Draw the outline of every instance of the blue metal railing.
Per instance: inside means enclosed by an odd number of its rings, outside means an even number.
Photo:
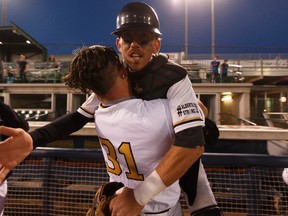
[[[54,148],[38,148],[32,152],[32,154],[13,170],[12,175],[8,178],[9,190],[5,211],[5,215],[22,215],[23,211],[27,215],[84,215],[92,203],[92,200],[98,187],[108,181],[108,177],[103,159],[102,153],[100,149],[76,149]],[[284,215],[288,212],[288,186],[283,182],[282,175],[283,168],[288,166],[288,157],[284,156],[275,156],[252,154],[233,154],[205,153],[202,158],[206,171],[209,180],[216,199],[223,211],[231,214],[236,213],[259,216]],[[183,202],[183,208],[187,208]]]

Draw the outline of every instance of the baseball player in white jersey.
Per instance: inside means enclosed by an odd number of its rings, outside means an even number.
[[[79,108],[78,112],[88,117],[95,118],[95,124],[105,159],[108,173],[111,181],[120,181],[128,188],[137,190],[142,185],[149,179],[150,175],[154,175],[157,168],[160,162],[171,148],[174,143],[174,129],[180,131],[192,126],[203,126],[203,114],[201,110],[198,106],[196,97],[190,98],[192,94],[183,92],[183,97],[187,97],[187,101],[192,102],[185,104],[179,104],[177,109],[174,113],[170,113],[169,106],[174,106],[179,103],[174,100],[159,100],[144,101],[141,99],[131,99],[131,94],[122,96],[113,100],[106,100],[102,98],[101,103],[99,101],[99,96],[93,93],[85,103]],[[175,214],[175,208],[179,210],[178,202],[180,194],[180,189],[178,181],[174,181],[169,187],[162,188],[148,199],[144,201],[145,206],[141,212],[142,215],[148,214],[167,215],[180,215],[181,211]],[[190,85],[190,81],[184,79],[173,87],[180,88],[184,85]],[[97,50],[99,47],[90,47],[90,52]],[[134,195],[139,204],[142,202],[140,197],[140,203],[134,191]],[[173,88],[168,93],[173,98]],[[78,58],[82,58],[84,54],[80,52]],[[78,66],[73,70],[81,71]],[[108,53],[112,51],[104,49]],[[115,93],[110,92],[111,96]],[[141,193],[145,192],[140,189]],[[89,52],[88,48],[85,52]],[[120,85],[119,88],[124,89]],[[182,121],[186,118],[186,122]]]
[[[101,123],[96,121],[101,113],[102,108],[98,109],[99,102],[98,98],[96,94],[92,93],[90,97],[86,101],[77,111],[83,115],[89,118],[93,118],[95,113],[96,126],[99,136],[101,132],[98,126],[103,127],[104,124],[108,127],[107,131],[111,133],[112,136],[116,136],[123,137],[126,133],[133,134],[136,140],[140,139],[145,143],[150,141],[154,145],[155,142],[149,140],[155,140],[155,137],[150,136],[151,131],[148,131],[148,135],[143,130],[146,126],[141,119],[138,121],[133,121],[135,125],[132,125],[130,121],[130,126],[124,128],[124,131],[119,130],[119,125],[124,126],[127,122],[127,121],[131,120],[131,116],[126,117],[126,119],[119,114],[119,118],[123,120],[117,123],[113,122],[117,122],[117,118],[110,118],[110,117],[106,119],[106,124]],[[201,194],[201,199],[197,199],[196,198],[191,210],[195,211],[204,207],[208,205],[215,205],[216,201],[210,197],[214,197],[211,190],[209,190],[210,186],[203,166],[201,162],[200,164],[198,177],[197,190],[197,194]],[[179,122],[184,123],[179,125],[176,129],[180,131],[184,129],[194,123],[193,119],[198,119],[192,114],[198,113],[197,106],[190,105],[182,106],[172,115],[173,121],[172,125],[178,125]],[[152,120],[154,119],[154,122],[150,126],[148,125],[148,130],[158,122],[157,117],[161,112],[157,112],[150,109],[146,116],[148,118],[153,115]],[[171,88],[169,92],[172,98],[173,92],[172,94],[173,88],[184,89],[183,86],[189,84],[189,82],[182,81],[177,83]],[[192,121],[185,124],[182,118],[188,114],[191,116]],[[170,106],[177,103],[177,101],[169,100],[171,102]],[[156,151],[155,146],[148,149],[151,155],[151,149]],[[171,114],[167,115],[166,113],[167,118],[171,119]],[[146,100],[142,104],[149,104]],[[162,120],[166,122],[165,117]],[[136,105],[135,108],[135,113],[137,113],[136,110]],[[115,131],[111,129],[115,127]],[[117,181],[112,178],[111,180]],[[132,130],[136,128],[138,130]],[[165,104],[168,102],[166,100]],[[165,109],[165,114],[167,111]],[[170,112],[168,109],[168,113]],[[123,125],[119,124],[123,123]]]
[[[77,111],[88,117],[95,117],[95,123],[109,175],[111,181],[121,181],[125,186],[123,192],[111,201],[111,206],[112,215],[136,215],[141,209],[141,215],[181,215],[181,209],[178,202],[180,195],[180,187],[177,181],[193,161],[197,160],[203,152],[203,149],[198,151],[201,146],[196,146],[192,148],[177,147],[173,146],[175,140],[173,126],[178,128],[178,130],[182,130],[188,125],[198,126],[203,127],[203,114],[198,107],[196,98],[190,99],[191,103],[187,104],[179,105],[179,109],[170,115],[168,100],[159,100],[144,101],[141,99],[130,99],[133,97],[129,83],[126,78],[128,73],[120,66],[116,71],[120,74],[110,89],[106,91],[99,91],[104,82],[106,87],[110,85],[104,78],[97,88],[97,83],[93,80],[87,78],[88,83],[93,83],[93,86],[85,83],[85,88],[91,86],[92,90],[98,95],[92,94],[90,97],[81,107],[82,108]],[[85,74],[91,74],[96,71],[108,71],[112,74],[108,74],[104,77],[111,77],[109,81],[113,80],[112,69],[107,69],[102,67],[89,69],[89,65],[94,64],[99,66],[104,64],[104,57],[111,59],[114,55],[114,60],[116,65],[120,65],[118,56],[113,50],[103,47],[96,46],[84,49],[75,57],[71,64],[70,77]],[[122,213],[118,206],[122,196],[126,197],[130,190],[133,197],[138,204],[136,206],[137,212],[131,204],[131,211]],[[191,160],[185,157],[187,151],[195,151],[196,158]],[[175,153],[168,155],[171,149],[178,151],[178,159]],[[185,122],[182,121],[184,117],[190,116],[190,122]],[[102,63],[95,63],[95,59],[99,59]],[[85,62],[84,66],[78,63],[81,61]],[[130,205],[125,199],[125,206]],[[181,85],[185,85],[185,80],[182,81]],[[169,174],[173,176],[170,180]],[[78,85],[83,86],[83,82]],[[125,92],[120,93],[120,89]],[[182,150],[184,154],[181,158]],[[98,99],[100,98],[100,106]],[[117,204],[114,210],[115,203]]]

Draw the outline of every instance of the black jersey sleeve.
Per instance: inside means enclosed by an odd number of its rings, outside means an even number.
[[[188,148],[194,148],[197,146],[203,146],[205,145],[205,141],[203,133],[203,128],[200,126],[196,127],[194,127],[186,129],[175,134],[175,141],[174,145],[177,146]]]
[[[44,145],[50,142],[66,137],[72,133],[77,131],[83,127],[87,123],[91,120],[91,119],[84,116],[78,112],[77,111],[72,113],[63,116],[40,128],[36,129],[33,131],[29,132],[33,140],[33,147],[34,149],[39,146]]]
[[[29,130],[29,126],[28,122],[19,115],[8,105],[0,101],[0,118],[2,122],[1,124],[8,127],[18,128],[22,128],[23,130],[28,131]]]

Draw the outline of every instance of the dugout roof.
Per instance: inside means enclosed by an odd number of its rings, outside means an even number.
[[[47,55],[47,49],[38,42],[18,26],[14,23],[12,21],[10,26],[0,26],[0,53],[3,57],[2,58],[7,61],[11,61],[11,56],[16,55],[25,54],[29,53],[30,56],[39,55],[43,56],[43,59],[46,59]]]

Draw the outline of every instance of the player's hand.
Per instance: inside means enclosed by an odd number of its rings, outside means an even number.
[[[31,136],[26,132],[22,129],[18,129],[2,126],[0,126],[0,134],[2,134],[8,136],[9,138],[4,141],[0,143],[0,163],[3,167],[0,172],[0,183],[1,185],[3,181],[6,176],[10,170],[14,168],[28,156],[33,150],[33,142]]]
[[[110,205],[111,216],[136,216],[140,215],[141,210],[145,207],[143,206],[138,204],[138,203],[135,199],[133,190],[128,188],[124,188],[122,192],[112,199]]]

